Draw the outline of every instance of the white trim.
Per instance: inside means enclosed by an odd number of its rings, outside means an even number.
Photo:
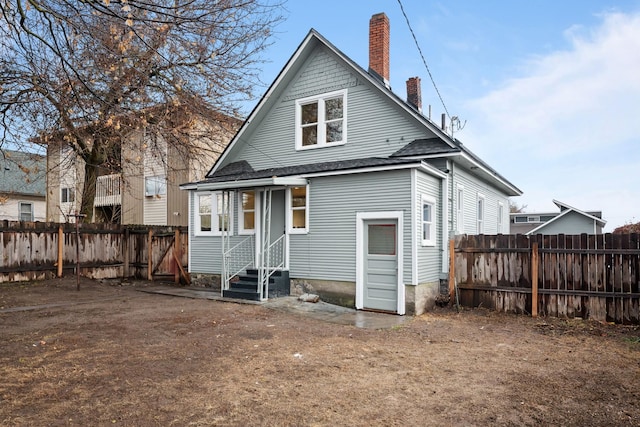
[[[397,221],[397,234],[398,279],[397,312],[400,316],[405,314],[405,291],[403,279],[404,249],[404,238],[403,211],[383,211],[379,212],[356,212],[356,309],[364,309],[364,264],[363,260],[365,252],[364,243],[364,220],[380,220],[393,219]]]
[[[295,149],[299,151],[344,145],[347,143],[347,89],[339,90],[299,99],[295,100]],[[326,111],[324,107],[326,99],[333,99],[342,97],[342,140],[334,142],[326,143],[326,130],[325,126],[327,123],[325,115]],[[301,106],[316,102],[318,107],[316,127],[317,126],[316,138],[317,138],[316,144],[304,146],[302,143]]]
[[[449,238],[449,208],[449,196],[448,187],[449,178],[448,176],[440,182],[442,183],[441,187],[442,201],[441,210],[442,214],[441,229],[441,255],[442,253],[441,262],[441,270],[443,273],[447,273],[449,268],[449,263],[448,256],[449,246],[448,242]],[[437,224],[436,226],[436,233],[437,231]]]
[[[255,234],[257,220],[258,216],[257,205],[257,191],[253,190],[239,190],[238,193],[238,199],[237,203],[238,209],[238,235],[250,235]],[[244,193],[254,193],[254,207],[253,211],[254,215],[254,220],[253,229],[244,229],[244,221],[245,211],[243,206],[243,202],[242,198]]]
[[[194,203],[195,192],[189,192],[188,205],[188,255],[188,272],[192,274],[192,270],[193,262],[192,264],[193,242],[193,238],[195,231],[194,221],[195,221],[193,214],[192,203]]]
[[[275,177],[252,179],[241,181],[234,181],[236,180],[217,182],[204,182],[181,185],[179,189],[186,190],[209,191],[215,191],[229,189],[238,189],[260,187],[279,186],[283,187],[288,186],[302,186],[307,184],[307,180],[298,176],[288,177],[281,177],[273,176]]]
[[[411,173],[411,206],[413,207],[411,210],[411,223],[414,228],[411,234],[411,241],[410,241],[412,265],[411,274],[411,285],[417,286],[419,280],[418,265],[418,247],[417,230],[419,230],[418,223],[417,194],[417,173],[415,169]]]
[[[294,187],[287,187],[285,194],[286,226],[287,234],[308,234],[309,230],[310,199],[310,186],[307,184],[303,186],[295,186],[298,187],[305,187],[306,191],[305,212],[305,228],[293,228],[293,216],[292,197],[291,192]]]
[[[505,219],[504,210],[504,203],[498,200],[497,224],[497,232],[498,234],[502,234],[504,229],[504,217]]]

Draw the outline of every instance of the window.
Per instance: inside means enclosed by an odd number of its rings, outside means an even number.
[[[504,209],[504,205],[502,202],[498,202],[497,223],[497,233],[503,233],[503,221]]]
[[[296,148],[297,150],[344,144],[346,141],[346,91],[337,91],[318,97],[314,97],[302,99],[296,102]]]
[[[538,216],[531,216],[527,217],[527,222],[540,222],[540,217]]]
[[[255,191],[244,191],[240,193],[239,209],[239,234],[251,234],[255,232]]]
[[[514,222],[517,223],[523,223],[527,222],[527,217],[520,216],[516,216],[514,219]]]
[[[63,203],[67,203],[74,202],[75,200],[75,189],[73,188],[68,187],[66,188],[62,188],[61,191],[61,202]]]
[[[435,218],[435,199],[431,197],[423,195],[422,198],[422,246],[434,246],[436,241]]]
[[[164,176],[153,176],[145,178],[145,196],[149,197],[153,196],[166,195],[166,180]]]
[[[478,194],[477,205],[477,233],[480,234],[484,233],[485,206],[485,198],[482,194]]]
[[[194,211],[196,212],[195,219],[195,235],[221,235],[223,229],[229,231],[232,235],[233,225],[233,198],[232,193],[224,193],[219,192],[215,193],[195,193]],[[224,213],[225,208],[228,208],[228,213]],[[223,200],[225,205],[223,208]]]
[[[290,188],[287,194],[288,198],[289,216],[289,233],[304,233],[308,232],[308,186],[304,187],[294,187]]]
[[[34,216],[33,213],[33,204],[31,203],[26,203],[23,202],[19,203],[19,215],[20,221],[33,221]]]
[[[464,190],[462,186],[457,186],[457,194],[456,217],[457,232],[460,234],[464,233],[464,213],[463,209],[464,205]]]

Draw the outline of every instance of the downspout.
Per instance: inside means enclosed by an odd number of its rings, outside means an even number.
[[[447,176],[441,180],[442,216],[442,225],[441,230],[442,240],[441,247],[442,245],[441,270],[444,276],[448,272],[448,246],[449,226],[448,222],[449,214],[449,200],[448,196],[449,180],[449,176],[447,172]]]

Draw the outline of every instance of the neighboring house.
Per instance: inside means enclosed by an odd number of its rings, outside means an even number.
[[[407,84],[409,102],[397,97],[389,88],[389,23],[385,14],[377,14],[370,20],[370,71],[364,70],[312,29],[204,180],[183,185],[190,195],[189,262],[190,272],[221,276],[222,295],[263,300],[278,289],[277,282],[285,280],[284,291],[315,292],[325,300],[362,309],[379,310],[401,314],[420,313],[432,306],[448,273],[448,240],[454,233],[508,233],[508,198],[522,192],[421,113],[419,78],[410,78]],[[272,273],[276,279],[270,290],[265,286]]]
[[[557,234],[601,234],[606,221],[602,219],[602,211],[583,211],[556,200],[552,201],[561,210],[557,212],[533,213],[510,213],[510,234],[523,234],[527,235],[540,234],[554,235]]]
[[[46,161],[45,157],[36,154],[16,151],[5,150],[0,152],[0,220],[23,221],[44,221],[46,208],[45,203],[45,181]]]
[[[114,168],[102,168],[96,183],[94,206],[94,222],[155,225],[177,225],[186,226],[188,222],[188,196],[178,188],[180,183],[203,178],[210,166],[224,149],[240,124],[239,120],[220,115],[218,121],[189,121],[187,130],[182,130],[181,136],[189,140],[170,144],[166,142],[170,136],[157,134],[146,129],[131,130],[120,144],[118,166]],[[71,147],[55,139],[47,143],[47,220],[57,222],[74,222],[73,214],[79,212],[83,192],[85,164],[81,158],[77,157]],[[182,129],[188,125],[181,123]]]

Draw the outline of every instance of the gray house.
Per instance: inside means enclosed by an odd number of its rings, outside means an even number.
[[[552,201],[560,210],[556,212],[522,213],[514,213],[510,214],[510,233],[530,235],[537,234],[546,234],[550,235],[557,234],[601,234],[606,221],[602,219],[602,211],[585,211],[575,208],[557,200]]]
[[[432,306],[448,273],[448,240],[453,234],[508,233],[508,198],[522,192],[421,112],[420,79],[412,78],[407,81],[407,100],[398,97],[389,88],[389,22],[386,14],[376,14],[370,20],[370,70],[361,68],[312,28],[204,180],[182,185],[189,193],[189,266],[191,273],[220,277],[223,296],[263,300],[279,293],[317,292],[324,300],[363,309],[420,314]]]
[[[44,221],[46,210],[45,193],[46,185],[46,157],[37,154],[3,149],[0,153],[0,220],[21,221]]]

